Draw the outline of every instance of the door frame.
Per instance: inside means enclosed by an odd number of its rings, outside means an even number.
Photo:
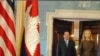
[[[46,14],[46,18],[47,32],[47,50],[46,48],[47,51],[46,56],[52,56],[52,44],[53,40],[52,42],[53,36],[53,19],[55,18],[64,18],[68,20],[72,18],[73,19],[79,19],[80,20],[85,19],[96,20],[100,20],[100,11],[96,11],[86,10],[62,10],[58,9],[56,10],[54,11],[56,12],[47,12]],[[61,19],[61,20],[62,20],[63,19]]]

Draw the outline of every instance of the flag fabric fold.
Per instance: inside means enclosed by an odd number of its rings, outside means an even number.
[[[26,8],[25,13],[26,11],[25,16],[25,48],[27,55],[28,56],[40,56],[40,41],[39,30],[39,26],[40,22],[38,14],[38,0],[27,0],[26,3]]]

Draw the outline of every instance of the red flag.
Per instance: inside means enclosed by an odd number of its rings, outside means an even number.
[[[38,16],[38,0],[27,0],[26,3],[26,8],[25,21],[25,44],[26,52],[28,56],[40,56],[40,42],[39,29],[39,21],[40,23]]]
[[[15,36],[15,25],[14,12],[13,13],[14,9],[14,4],[13,0],[0,0],[0,56],[16,56],[16,49],[15,51],[16,46],[15,46],[16,44],[15,39],[16,41]]]

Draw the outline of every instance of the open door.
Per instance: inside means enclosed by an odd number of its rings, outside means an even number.
[[[64,20],[60,20],[55,18],[53,24],[53,41],[52,45],[53,43],[52,48],[52,56],[56,56],[56,52],[57,42],[62,39],[63,39],[63,32],[66,30],[68,30],[71,34],[73,30],[72,31],[73,26],[73,22],[71,21]]]

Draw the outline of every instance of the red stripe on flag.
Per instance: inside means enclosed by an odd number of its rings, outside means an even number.
[[[38,0],[27,0],[26,7],[26,11],[27,9],[31,4],[32,6],[32,7],[30,11],[30,16],[33,17],[37,16],[38,14]]]
[[[0,14],[4,19],[7,23],[12,32],[13,32],[13,33],[15,37],[15,32],[14,23],[8,15],[6,11],[3,7],[1,3],[0,4]]]
[[[0,56],[4,56],[4,53],[1,47],[0,48]]]
[[[40,56],[40,43],[38,43],[36,47],[36,49],[34,55],[35,56]]]
[[[12,44],[8,38],[5,32],[1,26],[0,27],[0,35],[5,42],[6,46],[12,55],[12,56],[16,56],[16,54],[14,48]]]

